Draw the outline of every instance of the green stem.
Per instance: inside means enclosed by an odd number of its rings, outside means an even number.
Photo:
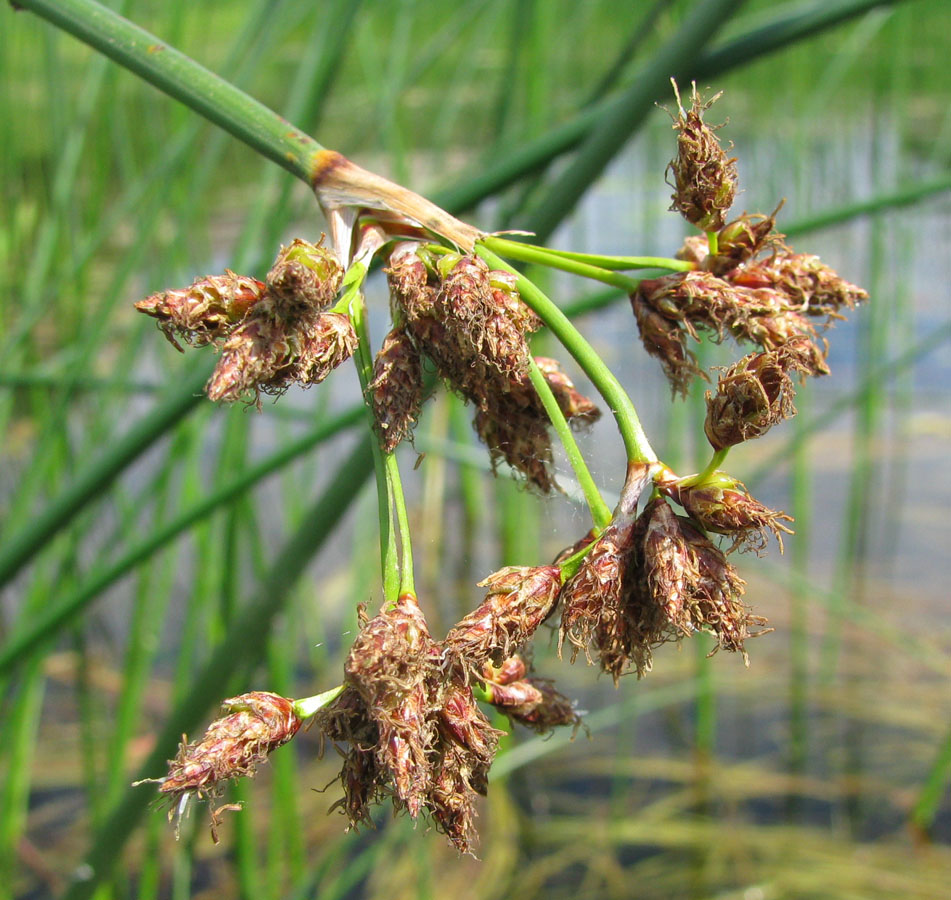
[[[709,479],[711,475],[721,467],[729,452],[729,446],[715,451],[712,455],[711,458],[703,470],[678,482],[679,487],[691,487],[704,482]]]
[[[595,545],[597,537],[585,546],[559,563],[562,583],[566,582],[577,573],[581,566],[582,561],[591,551]]]
[[[711,257],[718,255],[718,231],[712,230],[706,233],[708,244],[708,252]]]
[[[565,417],[547,381],[533,358],[529,360],[529,374],[532,382],[555,430],[559,437],[587,501],[594,523],[599,529],[604,527],[611,521],[611,511],[601,496]]]
[[[545,248],[493,236],[487,236],[480,239],[480,243],[488,249],[508,259],[560,269],[582,277],[593,279],[621,289],[629,293],[636,291],[639,284],[638,280],[604,268],[568,258],[567,256],[552,252]]]
[[[314,155],[325,149],[318,142],[248,95],[138,26],[92,0],[17,0],[16,5],[33,12],[88,44],[202,115],[307,183],[311,180]]]
[[[367,267],[359,262],[353,264],[345,276],[343,296],[335,308],[347,308],[358,339],[358,344],[354,359],[364,399],[367,420],[370,428],[378,501],[382,576],[385,603],[389,604],[397,601],[400,591],[400,575],[396,543],[396,533],[393,527],[393,507],[391,501],[391,487],[384,453],[375,437],[375,421],[367,392],[373,371],[373,360],[369,345],[369,337],[366,321],[366,306],[362,291],[362,285],[367,273]]]
[[[697,268],[693,262],[673,258],[648,256],[613,256],[554,249],[507,239],[492,235],[482,241],[504,257],[521,258],[512,254],[526,250],[536,251],[555,258],[560,262],[537,259],[540,264],[564,269],[583,276],[605,281],[600,270],[619,271],[650,268],[656,268],[674,271],[689,271]],[[597,272],[597,275],[584,268],[576,269],[564,265],[565,262],[574,262],[586,265]],[[627,284],[604,281],[626,289]],[[639,280],[634,280],[635,287]]]
[[[313,696],[296,700],[293,704],[294,711],[300,719],[305,719],[310,718],[333,701],[343,692],[345,685],[341,684],[333,688]]]
[[[386,605],[393,605],[403,593],[415,594],[414,569],[408,512],[395,453],[384,453],[374,439],[378,492],[380,503],[381,549],[383,560],[384,595]],[[365,301],[360,290],[367,271],[363,264],[355,263],[344,280],[344,294],[337,306],[342,308],[345,299],[359,342],[355,358],[371,430],[375,436],[376,423],[367,393],[373,370],[373,363],[366,320]],[[399,536],[399,554],[396,545],[397,531]]]
[[[480,240],[474,251],[492,267],[508,271],[517,276],[517,286],[523,301],[532,308],[573,356],[604,399],[614,415],[624,442],[628,460],[632,462],[656,462],[657,458],[644,432],[631,399],[616,378],[593,348],[558,307],[533,283],[483,245]]]

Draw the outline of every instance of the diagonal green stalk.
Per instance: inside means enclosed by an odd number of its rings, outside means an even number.
[[[123,469],[190,412],[202,399],[202,390],[210,371],[204,363],[186,376],[184,387],[177,386],[173,392],[125,435],[119,439],[91,464],[80,472],[63,492],[18,532],[5,536],[0,555],[0,586],[8,582],[42,549],[90,502],[101,495]]]
[[[599,123],[617,112],[625,101],[625,95],[621,93],[587,108],[568,121],[535,138],[501,152],[488,164],[480,164],[478,169],[454,185],[436,192],[434,199],[441,205],[458,213],[472,208],[485,197],[499,192],[547,166],[556,158],[578,147]],[[907,0],[819,0],[805,9],[799,2],[784,4],[773,19],[709,50],[701,52],[693,61],[683,82],[695,77],[699,81],[708,80],[740,67],[756,59],[842,23],[878,7],[896,5]],[[666,79],[673,72],[667,72],[651,101],[661,101],[669,92],[669,83]]]
[[[609,406],[617,422],[630,462],[656,462],[657,458],[640,423],[635,407],[627,393],[593,348],[558,307],[532,282],[479,242],[474,251],[493,268],[509,271],[516,276],[518,290],[522,300],[531,307],[579,364]]]
[[[529,357],[529,374],[533,385],[563,446],[565,452],[581,487],[596,527],[601,530],[611,521],[611,512],[601,496],[568,423],[548,383],[534,359]]]
[[[91,46],[226,130],[261,154],[309,183],[312,172],[312,155],[324,149],[318,142],[240,90],[143,29],[92,0],[17,0],[16,5],[37,14]]]
[[[0,677],[81,613],[106,590],[169,543],[224,505],[242,496],[259,481],[280,469],[321,442],[356,424],[364,416],[361,407],[355,407],[322,424],[298,440],[288,444],[272,455],[238,475],[130,548],[117,560],[106,568],[93,573],[80,585],[52,605],[47,605],[40,614],[31,618],[28,627],[13,634],[0,649]]]
[[[309,562],[336,528],[370,470],[372,443],[368,436],[343,463],[331,479],[328,488],[304,517],[273,563],[252,599],[236,618],[206,664],[196,673],[186,694],[170,714],[151,752],[139,770],[138,780],[150,778],[163,770],[166,760],[173,756],[182,734],[193,730],[208,710],[225,695],[229,684],[236,674],[250,671],[263,659],[267,645],[267,635],[275,618],[283,608],[291,589]],[[129,788],[98,831],[84,864],[78,868],[63,900],[87,900],[94,895],[99,884],[109,876],[121,851],[153,797],[152,791],[141,788]]]
[[[671,77],[680,80],[688,78],[695,68],[696,57],[703,48],[743,5],[744,0],[702,0],[691,8],[680,28],[653,56],[650,62],[622,95],[616,108],[603,115],[584,140],[575,157],[545,193],[542,202],[529,214],[526,228],[546,240],[568,211],[573,209],[583,194],[627,142],[633,132],[653,110],[656,98],[662,96]]]

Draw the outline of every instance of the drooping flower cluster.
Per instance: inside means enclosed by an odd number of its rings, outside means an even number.
[[[411,428],[419,411],[422,356],[429,358],[450,387],[476,407],[475,429],[492,454],[493,462],[504,461],[545,493],[554,487],[549,419],[529,377],[530,353],[526,336],[540,327],[540,320],[520,299],[512,274],[490,268],[478,257],[447,253],[432,260],[419,252],[417,245],[405,245],[392,252],[388,272],[394,321],[398,323],[377,359],[373,385],[374,407],[386,449],[392,449]],[[577,424],[591,423],[601,415],[594,403],[579,393],[555,360],[539,357],[534,360],[551,388],[565,417]]]
[[[501,736],[478,704],[482,702],[538,733],[581,723],[574,704],[545,679],[529,674],[530,644],[544,622],[558,623],[558,653],[596,665],[618,684],[622,675],[649,673],[656,648],[703,632],[747,662],[746,641],[770,629],[744,602],[745,583],[727,557],[735,550],[762,551],[771,534],[781,546],[791,518],[756,501],[741,482],[720,469],[729,447],[759,437],[793,413],[794,378],[828,374],[822,328],[867,297],[812,256],[792,253],[775,228],[777,212],[726,219],[738,188],[736,166],[702,118],[708,106],[695,91],[689,112],[678,102],[678,156],[671,164],[675,209],[704,233],[687,238],[667,277],[642,280],[630,298],[642,340],[680,393],[702,372],[688,344],[702,335],[752,344],[758,349],[721,371],[715,392],[707,392],[704,431],[715,453],[703,472],[682,477],[657,460],[620,388],[582,339],[566,340],[567,327],[540,292],[525,293],[559,335],[609,402],[623,432],[629,463],[621,496],[612,516],[593,485],[584,487],[595,525],[549,565],[507,566],[484,579],[485,599],[438,640],[433,637],[411,586],[411,553],[387,569],[388,601],[372,619],[360,609],[361,627],[345,661],[342,686],[300,702],[257,691],[231,700],[200,742],[183,745],[159,789],[181,809],[190,797],[217,797],[228,780],[247,774],[296,733],[305,715],[340,753],[342,797],[335,803],[352,827],[373,823],[373,806],[386,801],[415,819],[427,816],[461,853],[474,848],[477,797],[484,795]],[[404,552],[410,546],[406,511],[392,453],[413,431],[422,408],[427,360],[451,390],[475,407],[474,426],[496,463],[502,460],[542,492],[554,488],[549,410],[564,439],[562,417],[577,427],[598,419],[599,409],[575,387],[555,359],[532,355],[528,338],[543,322],[518,293],[519,278],[488,265],[478,254],[513,242],[483,235],[472,253],[429,241],[427,217],[405,220],[384,203],[371,220],[358,220],[345,241],[353,264],[345,276],[333,252],[299,240],[284,248],[264,282],[232,273],[200,279],[187,289],[157,294],[138,304],[175,344],[216,344],[221,354],[207,390],[212,399],[231,400],[318,382],[355,351],[379,443],[378,480]],[[392,324],[372,365],[359,291],[371,257],[380,251],[386,257]],[[583,481],[585,465],[572,441],[565,440],[566,453]],[[557,257],[561,252],[538,247],[513,259]],[[721,548],[709,535],[727,537]]]
[[[260,393],[282,394],[293,382],[305,387],[323,381],[329,373],[352,355],[358,342],[348,315],[330,310],[342,281],[343,269],[329,249],[296,238],[289,246],[282,248],[264,283],[229,271],[223,276],[209,276],[196,280],[189,288],[158,293],[136,304],[137,309],[158,319],[160,326],[173,345],[181,349],[175,335],[194,345],[214,343],[220,346],[220,358],[206,389],[209,399],[229,402],[249,398],[255,401]]]
[[[717,97],[704,105],[694,87],[693,107],[688,114],[681,109],[677,121],[679,156],[670,166],[675,175],[674,206],[690,222],[707,233],[688,238],[678,255],[697,268],[641,282],[631,301],[643,344],[649,353],[660,360],[675,392],[685,394],[693,376],[706,377],[688,346],[688,339],[698,340],[701,330],[720,342],[727,336],[752,344],[773,355],[770,362],[788,372],[815,376],[828,374],[827,345],[819,330],[866,298],[868,293],[841,278],[815,256],[793,253],[774,229],[778,208],[769,216],[744,214],[727,224],[724,219],[735,198],[737,174],[732,160],[728,160],[712,129],[703,122],[702,114]]]
[[[345,796],[337,803],[353,826],[371,822],[370,805],[391,798],[395,808],[417,818],[424,809],[460,852],[471,852],[474,837],[475,798],[486,793],[489,770],[502,732],[492,727],[476,702],[473,685],[486,684],[486,700],[503,708],[513,719],[541,731],[578,721],[570,702],[547,681],[528,678],[524,662],[516,656],[491,664],[507,648],[516,649],[529,640],[557,596],[548,567],[541,570],[502,570],[485,581],[491,588],[486,603],[452,629],[444,642],[433,641],[415,596],[405,593],[394,606],[365,621],[345,663],[345,691],[318,716],[318,728],[342,751],[344,762],[340,777]],[[510,692],[506,699],[491,692],[506,689]]]

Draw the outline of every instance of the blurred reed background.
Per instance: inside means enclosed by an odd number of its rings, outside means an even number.
[[[935,898],[947,896],[951,856],[951,631],[946,620],[951,431],[951,76],[951,8],[941,0],[883,3],[796,45],[700,83],[726,92],[709,116],[735,144],[743,191],[736,207],[767,211],[786,197],[780,225],[800,252],[815,252],[873,298],[831,333],[833,375],[798,393],[796,419],[735,453],[729,467],[765,502],[797,517],[785,556],[739,561],[751,601],[777,631],[750,644],[751,668],[697,640],[659,652],[647,679],[624,678],[618,690],[579,664],[559,663],[551,645],[535,662],[586,710],[590,736],[508,737],[480,821],[480,861],[457,857],[433,831],[382,815],[377,830],[345,835],[340,814],[327,815],[337,760],[319,758],[311,735],[277,753],[255,782],[234,787],[246,809],[226,819],[216,847],[201,813],[186,821],[178,844],[161,811],[148,810],[97,897],[398,898]],[[327,384],[255,410],[217,408],[197,397],[211,351],[182,358],[131,307],[136,298],[226,267],[262,276],[282,239],[318,236],[323,227],[307,189],[198,117],[37,18],[0,9],[0,162],[4,201],[0,207],[0,581],[0,897],[36,898],[63,892],[93,841],[109,846],[111,816],[174,709],[204,727],[220,698],[255,687],[298,697],[334,685],[356,621],[355,604],[379,598],[375,498],[355,472],[356,377],[344,369]],[[110,4],[362,164],[464,208],[482,178],[537,138],[630,84],[695,3],[535,0],[355,2],[119,0]],[[585,512],[565,496],[545,501],[492,474],[462,405],[443,394],[430,404],[416,435],[423,461],[410,481],[422,599],[436,632],[477,604],[476,581],[497,566],[549,558],[587,528]],[[673,253],[684,234],[663,179],[675,143],[668,116],[656,110],[550,240],[554,245],[607,253]],[[627,301],[552,278],[546,286],[577,320],[628,387],[664,460],[686,471],[703,454],[702,391],[672,405],[660,369],[641,351]],[[563,164],[557,160],[482,201],[472,217],[486,229],[525,224]],[[870,3],[779,4],[758,0],[729,22],[715,46],[776,20]],[[605,491],[617,491],[624,457],[608,421],[583,438]],[[382,280],[369,289],[377,341],[386,318]]]

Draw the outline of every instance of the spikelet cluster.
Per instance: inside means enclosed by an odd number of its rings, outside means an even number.
[[[213,401],[258,400],[260,393],[281,394],[292,384],[307,386],[322,382],[330,372],[352,355],[358,342],[349,317],[329,310],[342,281],[343,271],[335,256],[324,246],[297,239],[282,248],[264,283],[229,271],[223,276],[209,276],[196,280],[189,288],[159,293],[135,304],[139,310],[157,319],[160,327],[175,346],[181,349],[176,336],[193,345],[215,343],[221,349],[218,363],[205,391]]]
[[[475,430],[490,450],[493,462],[504,461],[544,493],[553,489],[551,440],[548,431],[548,417],[529,378],[530,353],[526,337],[540,326],[540,321],[519,297],[514,276],[507,272],[490,269],[479,257],[445,254],[433,262],[411,245],[400,247],[391,256],[388,274],[394,320],[418,353],[401,350],[400,367],[390,376],[392,351],[378,360],[377,386],[391,378],[404,384],[418,384],[422,355],[429,359],[450,387],[475,407]],[[535,360],[567,418],[578,424],[590,423],[599,417],[598,408],[578,391],[556,361],[541,357]],[[394,393],[394,400],[373,397],[384,445],[390,449],[409,431],[418,412],[417,394],[408,390]]]

